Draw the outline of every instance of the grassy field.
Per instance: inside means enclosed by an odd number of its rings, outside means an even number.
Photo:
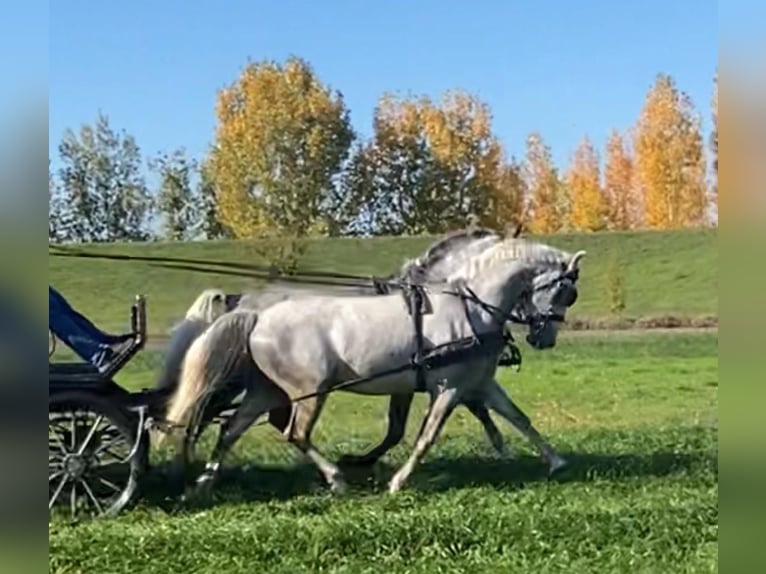
[[[51,248],[49,252],[49,280],[73,305],[106,329],[117,331],[127,327],[129,305],[137,293],[147,294],[150,332],[163,335],[184,312],[201,290],[215,286],[234,292],[257,287],[259,279],[242,276],[239,270],[215,264],[223,262],[263,265],[251,242],[205,242],[201,243],[167,243]],[[627,317],[717,315],[717,283],[718,261],[716,230],[669,232],[611,233],[580,235],[561,235],[542,239],[560,247],[572,250],[585,249],[589,253],[582,267],[580,297],[571,314],[571,318],[601,318],[609,315],[607,280],[611,254],[617,254],[625,277]],[[405,259],[421,253],[436,237],[411,238],[337,239],[314,240],[301,263],[302,271],[330,271],[354,274],[388,274],[397,269]]]
[[[717,333],[562,338],[556,349],[537,353],[525,347],[522,373],[501,371],[501,381],[538,427],[572,461],[568,473],[551,481],[524,439],[501,420],[499,426],[518,453],[515,461],[497,460],[476,421],[462,408],[453,415],[434,449],[414,473],[409,488],[393,497],[385,492],[386,481],[406,457],[424,405],[421,398],[413,409],[407,439],[371,471],[350,473],[351,492],[342,498],[329,495],[312,467],[303,462],[267,426],[254,426],[235,450],[211,506],[176,509],[160,468],[151,478],[138,505],[114,519],[71,526],[55,519],[50,524],[50,572],[148,573],[259,572],[294,574],[301,572],[482,572],[606,572],[687,573],[718,572]],[[333,395],[314,436],[318,447],[332,456],[364,450],[383,435],[385,400],[341,394]],[[122,383],[133,388],[151,384],[159,358],[146,352],[123,373]]]

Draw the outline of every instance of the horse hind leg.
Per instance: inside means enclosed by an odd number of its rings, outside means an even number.
[[[325,395],[305,399],[294,404],[290,423],[286,431],[288,442],[294,445],[316,465],[330,487],[332,491],[340,494],[346,491],[346,483],[340,469],[321,454],[312,444],[310,440],[311,433],[318,419],[326,399]]]
[[[271,387],[258,386],[258,387],[248,389],[239,406],[232,417],[222,425],[216,445],[210,459],[201,475],[197,479],[194,494],[203,495],[209,492],[218,476],[224,459],[234,445],[259,417],[278,406],[285,398],[283,394],[277,392]]]
[[[496,452],[503,458],[510,459],[514,458],[514,453],[505,443],[501,433],[490,416],[489,410],[483,401],[483,397],[480,399],[472,399],[463,401],[464,406],[481,422],[486,435]]]
[[[364,466],[370,465],[376,462],[390,450],[401,442],[404,436],[408,416],[413,398],[413,394],[397,394],[390,397],[388,416],[388,429],[383,441],[366,453],[361,455],[345,455],[340,459],[341,464]]]

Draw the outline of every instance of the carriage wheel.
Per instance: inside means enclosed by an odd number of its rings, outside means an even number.
[[[148,445],[143,432],[139,435],[136,421],[132,414],[105,398],[92,393],[73,391],[51,396],[49,406],[49,512],[61,509],[74,520],[82,516],[96,517],[116,514],[130,502],[135,492],[148,455]],[[133,457],[129,456],[139,440]]]

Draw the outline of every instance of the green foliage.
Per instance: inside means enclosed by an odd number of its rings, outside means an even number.
[[[625,310],[626,304],[626,298],[624,277],[617,251],[613,251],[611,255],[608,270],[608,294],[609,310],[612,314],[619,315]]]
[[[518,453],[516,460],[504,461],[494,456],[477,422],[463,408],[455,410],[430,454],[417,466],[409,488],[392,497],[385,490],[386,481],[409,454],[427,399],[417,396],[405,440],[371,470],[348,473],[351,490],[345,497],[330,496],[314,470],[268,425],[253,427],[239,442],[225,464],[227,470],[209,506],[176,505],[176,495],[159,466],[152,470],[137,506],[114,518],[72,527],[58,518],[50,522],[49,572],[225,572],[230,573],[377,572],[430,574],[435,572],[700,573],[717,571],[718,539],[717,336],[612,336],[608,338],[562,337],[555,350],[525,353],[525,366],[519,374],[501,368],[498,378],[539,430],[573,463],[568,473],[551,480],[531,445],[504,421],[496,419],[502,434]],[[337,392],[328,402],[314,434],[316,446],[334,461],[341,454],[363,451],[383,436],[386,400]],[[134,389],[153,382],[161,357],[144,354],[129,365],[122,382]],[[207,434],[198,452],[208,455],[214,433]],[[166,453],[154,452],[158,463]]]
[[[55,225],[59,239],[71,241],[100,242],[147,240],[150,236],[148,224],[154,208],[153,202],[142,174],[142,161],[139,147],[133,137],[125,132],[117,133],[111,127],[106,115],[99,113],[94,125],[83,125],[77,135],[71,130],[66,131],[59,146],[59,155],[62,165],[58,172],[58,184],[55,195],[54,216],[61,219]]]
[[[277,230],[269,230],[261,234],[257,241],[248,242],[254,255],[259,256],[269,264],[271,274],[282,274],[293,275],[298,269],[301,256],[305,253],[308,245],[305,237],[298,236]]]
[[[159,211],[164,217],[163,225],[165,239],[177,241],[194,238],[196,228],[201,214],[199,210],[200,203],[191,184],[191,178],[196,168],[196,162],[188,159],[184,150],[180,148],[175,150],[171,153],[164,153],[149,161],[149,167],[158,173],[160,177],[160,184],[156,200]]]
[[[215,183],[209,167],[209,162],[206,160],[201,163],[199,167],[199,175],[196,195],[200,204],[200,209],[199,230],[208,240],[225,239],[230,239],[234,236],[231,230],[222,222],[219,210],[218,200]]]

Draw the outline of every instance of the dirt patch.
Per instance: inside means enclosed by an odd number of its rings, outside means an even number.
[[[634,330],[657,329],[669,330],[674,329],[713,329],[718,327],[718,318],[714,316],[691,316],[660,315],[635,318],[627,317],[585,318],[574,318],[567,322],[565,330],[570,331],[587,331],[594,330],[598,331],[611,330]]]

